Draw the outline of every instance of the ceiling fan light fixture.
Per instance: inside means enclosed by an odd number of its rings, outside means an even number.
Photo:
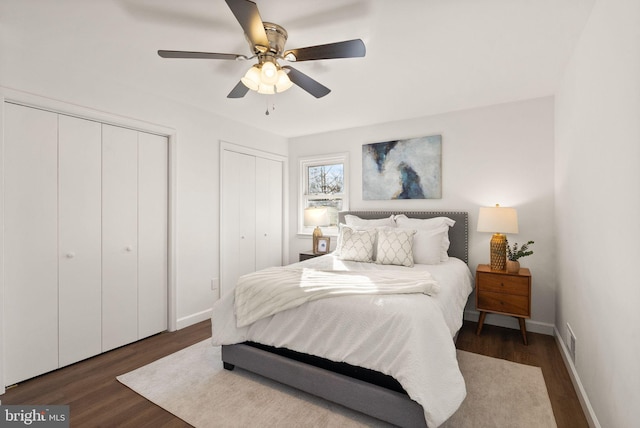
[[[267,61],[262,64],[261,73],[261,79],[262,83],[269,85],[274,85],[278,80],[278,69],[273,62]]]
[[[258,91],[261,81],[261,73],[260,69],[256,66],[252,66],[247,72],[244,77],[241,78],[241,82],[249,89],[254,91]]]
[[[226,0],[227,5],[242,28],[252,53],[250,57],[240,54],[167,50],[157,50],[158,55],[163,58],[181,58],[231,60],[246,60],[257,58],[258,63],[250,68],[226,97],[234,99],[242,98],[251,90],[264,94],[270,94],[284,92],[294,84],[316,98],[320,98],[329,94],[331,90],[310,77],[290,66],[285,66],[284,73],[277,60],[294,61],[308,61],[329,59],[365,57],[366,48],[361,38],[288,50],[284,50],[288,35],[287,31],[280,25],[263,21],[254,0]]]
[[[279,71],[278,69],[278,79],[275,85],[276,87],[276,91],[279,93],[283,92],[287,90],[292,87],[293,83],[289,78],[287,74],[284,70],[280,69]]]

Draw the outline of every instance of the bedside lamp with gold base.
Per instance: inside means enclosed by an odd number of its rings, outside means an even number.
[[[320,227],[325,227],[330,225],[330,207],[309,207],[304,210],[304,218],[303,220],[304,226],[315,226],[313,233],[313,253],[317,255],[317,244],[318,238],[323,236]]]
[[[497,203],[495,207],[481,207],[479,212],[477,232],[490,232],[494,233],[490,242],[490,265],[492,270],[503,271],[506,269],[506,233],[518,233],[518,226],[517,213],[516,208],[500,207]]]

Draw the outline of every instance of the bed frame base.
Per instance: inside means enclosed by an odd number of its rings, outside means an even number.
[[[423,408],[416,402],[410,399],[407,395],[337,373],[287,358],[267,351],[243,344],[222,345],[222,359],[225,369],[231,370],[236,366],[330,401],[401,427],[426,427]]]

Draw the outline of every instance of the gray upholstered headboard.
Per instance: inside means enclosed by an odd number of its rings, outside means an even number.
[[[381,211],[344,211],[339,213],[339,219],[340,223],[345,223],[344,219],[346,214],[355,215],[364,219],[375,219],[388,217],[394,215],[405,214],[407,217],[414,218],[424,219],[436,217],[446,217],[450,218],[456,222],[454,226],[450,228],[449,233],[450,244],[449,255],[460,259],[468,263],[468,212],[442,211]]]

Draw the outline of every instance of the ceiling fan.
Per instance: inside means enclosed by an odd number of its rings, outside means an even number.
[[[162,50],[158,50],[158,55],[164,58],[179,58],[241,60],[257,58],[258,63],[252,66],[228,95],[227,98],[243,98],[250,89],[262,94],[271,94],[283,92],[295,84],[315,97],[320,98],[328,94],[331,90],[305,74],[288,65],[280,66],[277,60],[284,60],[292,62],[340,58],[364,57],[366,52],[365,45],[361,39],[350,40],[284,51],[284,46],[288,37],[287,31],[279,25],[262,21],[256,3],[248,0],[225,0],[227,4],[243,29],[253,54],[249,57],[239,54]]]

